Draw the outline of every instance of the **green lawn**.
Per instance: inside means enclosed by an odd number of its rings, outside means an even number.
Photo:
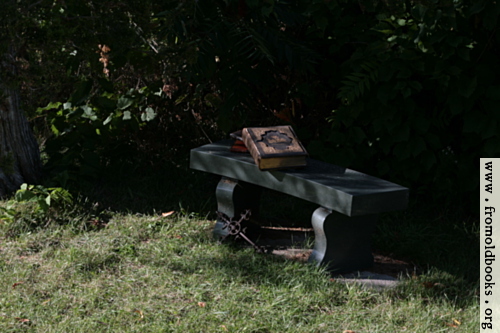
[[[174,168],[168,172],[149,173],[139,177],[120,178],[91,188],[87,197],[76,199],[76,205],[60,212],[51,209],[46,215],[35,211],[32,203],[15,204],[15,218],[0,220],[0,332],[142,332],[472,332],[477,331],[479,320],[478,284],[479,276],[479,235],[476,225],[453,211],[430,211],[414,205],[405,211],[381,215],[373,246],[378,252],[416,264],[419,275],[402,277],[402,284],[395,289],[377,291],[346,284],[333,279],[330,274],[314,266],[267,254],[256,253],[252,248],[217,243],[210,237],[216,209],[214,190],[217,179],[200,173],[188,173],[182,168]],[[264,193],[264,210],[274,226],[278,221],[307,220],[312,206],[276,193]],[[12,202],[0,201],[0,207],[6,207]],[[174,214],[162,216],[173,209]]]
[[[211,239],[210,230],[214,222],[201,216],[183,211],[163,218],[162,213],[140,214],[111,212],[107,221],[88,223],[82,228],[83,223],[51,224],[46,227],[14,232],[5,221],[0,227],[0,280],[2,284],[0,295],[0,332],[300,332],[474,332],[479,324],[478,286],[476,282],[460,272],[468,266],[465,262],[453,272],[438,265],[422,265],[422,274],[416,277],[407,277],[399,288],[383,291],[365,290],[336,281],[327,273],[315,267],[269,255],[255,253],[252,249],[217,243]],[[396,232],[401,237],[412,237],[411,230],[401,226],[394,228],[388,215],[385,227],[383,221],[376,239],[377,246],[395,250],[386,244]],[[455,236],[470,237],[462,230],[455,230]]]

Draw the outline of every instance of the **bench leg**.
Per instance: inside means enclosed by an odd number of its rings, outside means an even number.
[[[252,218],[258,216],[261,191],[260,187],[244,182],[224,177],[219,182],[216,191],[216,196],[219,212],[224,214],[228,217],[238,219],[242,213],[244,213],[246,209],[250,209]],[[228,235],[228,230],[224,229],[225,223],[219,219],[218,219],[213,231],[213,236],[218,240]]]
[[[337,273],[343,273],[370,268],[373,264],[373,256],[371,250],[371,236],[375,228],[376,221],[378,216],[374,215],[351,217],[320,207],[313,212],[312,220],[312,224],[315,234],[315,243],[313,251],[308,261],[317,265],[326,265],[327,270]]]

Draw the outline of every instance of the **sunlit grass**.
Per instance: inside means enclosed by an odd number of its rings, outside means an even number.
[[[0,332],[332,332],[350,331],[358,332],[472,332],[478,325],[477,286],[445,271],[434,268],[424,271],[422,275],[408,279],[398,288],[384,291],[366,290],[357,286],[349,286],[331,279],[330,275],[319,268],[269,255],[255,253],[252,249],[217,243],[212,240],[210,233],[213,222],[195,214],[179,212],[167,217],[157,214],[141,215],[113,213],[105,225],[84,231],[70,226],[51,226],[21,233],[12,238],[2,233],[0,241]]]

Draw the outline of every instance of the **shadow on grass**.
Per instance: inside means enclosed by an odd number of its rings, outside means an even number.
[[[160,169],[150,169],[139,174],[133,173],[116,175],[92,184],[87,184],[80,189],[81,195],[91,202],[96,203],[102,209],[106,209],[114,212],[147,214],[174,211],[195,212],[202,216],[215,217],[217,208],[215,193],[220,176],[189,169],[189,163],[186,158],[182,163],[166,165]],[[261,212],[259,220],[263,225],[298,227],[310,227],[310,220],[313,212],[318,206],[303,200],[270,190],[264,189],[261,200]]]
[[[457,209],[430,209],[420,203],[411,205],[407,211],[389,214],[385,214],[381,219],[374,237],[374,246],[389,256],[396,256],[416,266],[416,274],[407,276],[407,285],[418,290],[426,298],[430,300],[446,299],[451,300],[458,305],[469,304],[476,301],[478,297],[479,287],[479,225],[477,221],[463,214]]]
[[[374,246],[388,254],[396,254],[402,258],[416,264],[420,271],[428,270],[432,267],[471,282],[477,281],[479,277],[479,233],[478,222],[462,215],[456,211],[449,210],[427,211],[420,206],[414,205],[406,211],[384,215],[380,220],[375,237]]]
[[[213,271],[229,283],[235,282],[251,285],[289,286],[292,287],[299,285],[307,289],[317,289],[319,283],[327,283],[330,277],[329,273],[318,267],[308,264],[288,260],[284,258],[270,254],[256,253],[252,248],[244,248],[231,242],[230,244],[220,244],[220,250],[222,255],[215,253],[208,253],[194,258],[190,258],[186,261],[178,260],[166,263],[169,269],[182,272],[187,275],[194,274],[201,271]]]
[[[468,302],[476,297],[473,290],[477,290],[479,275],[479,234],[477,221],[467,218],[456,209],[429,209],[427,203],[413,203],[406,211],[382,214],[378,224],[378,229],[374,236],[374,250],[389,257],[403,260],[417,267],[417,278],[407,277],[416,284],[411,288],[417,288],[431,299],[448,298],[456,298],[458,302]],[[160,169],[152,169],[139,174],[134,173],[117,175],[87,189],[85,193],[91,201],[99,203],[100,207],[117,212],[148,214],[175,211],[197,212],[199,216],[209,216],[214,219],[217,206],[215,195],[215,190],[220,177],[189,169],[187,157],[182,163],[166,165]],[[283,265],[284,259],[268,255],[255,256],[247,251],[232,247],[233,251],[222,259],[206,257],[183,263],[176,262],[173,268],[188,273],[200,267],[207,268],[216,267],[221,274],[242,279],[249,283],[282,283],[286,273],[284,269],[304,270],[305,274],[311,274],[312,268],[303,264]],[[310,227],[310,217],[315,207],[308,203],[288,196],[269,191],[263,193],[261,215],[263,223],[272,225]]]
[[[130,171],[130,173],[124,172],[91,184],[86,184],[79,189],[81,194],[89,200],[96,203],[103,209],[107,209],[115,212],[149,214],[153,213],[184,210],[189,211],[195,211],[203,215],[215,210],[215,190],[219,177],[202,173],[189,169],[189,163],[187,159],[183,159],[179,164],[172,163],[165,165],[160,168],[154,167],[138,172]]]

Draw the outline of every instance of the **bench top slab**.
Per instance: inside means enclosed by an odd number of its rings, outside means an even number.
[[[243,181],[288,194],[309,201],[316,203],[325,208],[330,209],[349,216],[358,216],[405,209],[408,203],[409,189],[393,183],[349,169],[308,158],[306,167],[291,169],[264,171],[259,170],[252,157],[248,154],[234,153],[229,151],[233,140],[224,140],[192,149],[190,155],[190,168],[215,174]]]

